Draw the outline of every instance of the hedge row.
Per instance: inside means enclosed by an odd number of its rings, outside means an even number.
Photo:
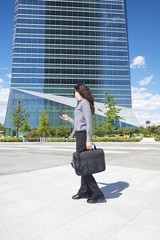
[[[139,138],[93,138],[93,142],[139,142],[142,140]]]
[[[139,138],[131,138],[127,139],[123,138],[93,138],[92,141],[95,142],[138,142],[142,140]],[[73,138],[70,139],[66,138],[54,138],[50,139],[47,139],[47,142],[75,142],[75,139]]]
[[[21,138],[16,138],[12,137],[10,138],[0,138],[0,142],[23,142],[23,139]]]
[[[139,138],[127,138],[129,139],[121,138],[108,138],[102,137],[104,138],[93,138],[92,141],[95,142],[138,142],[142,140]],[[49,138],[45,140],[48,142],[74,142],[76,141],[75,138],[69,138],[71,139],[67,138]],[[0,142],[23,142],[23,139],[21,138],[2,138],[1,140],[0,138]]]
[[[75,142],[76,141],[75,138],[50,138],[52,139],[47,139],[47,142]]]

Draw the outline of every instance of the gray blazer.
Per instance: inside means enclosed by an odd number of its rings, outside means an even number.
[[[92,141],[92,114],[90,106],[90,103],[85,99],[83,99],[79,101],[78,100],[77,105],[74,111],[74,119],[73,119],[69,117],[68,121],[72,123],[74,125],[74,129],[75,131],[79,131],[86,130],[86,134],[87,134],[86,138],[87,138],[86,140],[90,142]]]

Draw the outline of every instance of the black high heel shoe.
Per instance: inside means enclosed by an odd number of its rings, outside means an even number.
[[[75,194],[77,195],[73,195],[72,198],[73,199],[75,200],[80,199],[88,199],[89,197],[89,195],[83,195]]]
[[[106,202],[106,198],[105,200],[104,196],[97,198],[89,198],[87,199],[87,203],[97,203]]]

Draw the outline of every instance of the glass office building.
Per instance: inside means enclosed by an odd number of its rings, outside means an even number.
[[[131,98],[130,68],[129,57],[126,12],[126,0],[63,0],[59,1],[53,0],[15,0],[14,34],[13,43],[13,52],[12,69],[11,88],[5,122],[5,128],[10,129],[12,125],[10,115],[13,110],[14,104],[19,99],[25,104],[25,108],[30,116],[30,123],[33,128],[38,127],[40,112],[47,111],[50,120],[51,126],[61,125],[61,121],[57,115],[58,111],[72,115],[73,113],[73,107],[68,106],[66,102],[62,103],[55,102],[44,96],[52,94],[69,98],[73,98],[73,86],[78,83],[84,83],[88,85],[94,93],[95,101],[100,103],[105,96],[105,92],[112,94],[118,102],[119,106],[130,108],[132,107]]]

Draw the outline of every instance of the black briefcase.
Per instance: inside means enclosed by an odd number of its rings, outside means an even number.
[[[105,160],[105,155],[103,149],[97,149],[94,144],[94,149],[81,152],[74,152],[73,155],[73,160],[71,164],[75,170],[76,174],[80,176],[86,175],[90,175],[92,174],[101,172],[105,170],[106,169]]]

